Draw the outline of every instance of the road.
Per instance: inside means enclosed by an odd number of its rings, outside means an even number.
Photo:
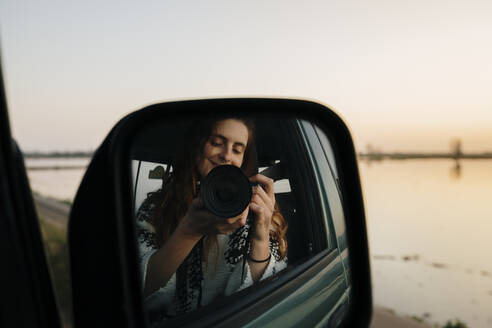
[[[52,198],[47,198],[40,195],[36,193],[33,193],[34,200],[36,209],[39,216],[50,223],[59,227],[66,228],[69,213],[70,209],[70,205],[57,200]]]

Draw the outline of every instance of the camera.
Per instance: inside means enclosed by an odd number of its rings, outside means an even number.
[[[200,196],[206,209],[218,217],[229,218],[237,216],[243,212],[250,203],[252,195],[252,184],[240,168],[232,165],[219,165],[211,170],[205,178],[200,182]]]

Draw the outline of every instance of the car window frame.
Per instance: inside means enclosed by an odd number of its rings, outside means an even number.
[[[346,234],[347,228],[345,223],[346,221],[345,207],[335,172],[333,168],[336,163],[330,164],[330,159],[329,152],[333,157],[333,150],[328,136],[323,133],[324,143],[319,135],[323,131],[319,131],[317,126],[311,122],[302,122],[303,130],[306,139],[309,140],[310,150],[317,163],[325,162],[330,170],[323,170],[318,167],[317,173],[323,185],[322,192],[326,204],[329,209],[329,225],[334,233],[332,236],[336,241],[337,248],[343,263],[347,286],[350,287],[351,283],[350,266],[348,262],[348,250]]]

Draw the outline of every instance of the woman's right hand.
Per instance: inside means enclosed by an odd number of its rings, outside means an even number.
[[[202,200],[198,197],[193,200],[187,212],[178,225],[180,232],[191,237],[201,237],[205,235],[228,234],[246,224],[246,219],[249,212],[249,206],[238,216],[226,219],[215,215],[208,211],[203,205]]]
[[[204,235],[225,234],[232,232],[245,224],[249,209],[248,207],[243,213],[236,217],[227,219],[215,216],[203,207],[202,199],[196,198],[192,202],[186,214],[181,220],[177,228],[170,238],[158,251],[151,255],[148,265],[145,282],[144,295],[147,296],[166,284],[196,244]]]

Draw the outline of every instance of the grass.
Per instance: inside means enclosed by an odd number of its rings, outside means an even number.
[[[444,328],[467,328],[468,326],[463,322],[458,319],[456,319],[452,321],[450,320],[449,319],[443,327]]]
[[[63,324],[64,327],[70,327],[72,322],[72,308],[71,285],[69,261],[69,257],[66,228],[64,229],[49,223],[45,218],[40,217],[40,226],[51,276],[53,282],[58,305],[60,310]]]

